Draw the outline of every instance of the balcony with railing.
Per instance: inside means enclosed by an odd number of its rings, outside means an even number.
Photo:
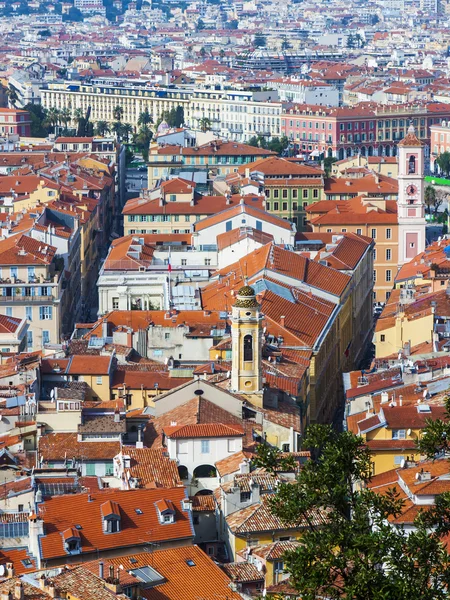
[[[27,304],[30,303],[50,303],[55,300],[54,296],[50,295],[36,295],[32,296],[19,294],[20,295],[10,295],[0,296],[0,304],[18,303],[22,302]]]

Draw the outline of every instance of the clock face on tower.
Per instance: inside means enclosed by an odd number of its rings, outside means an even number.
[[[417,190],[416,185],[415,187],[412,183],[411,185],[408,185],[406,189],[406,193],[410,196],[412,196],[416,194]]]

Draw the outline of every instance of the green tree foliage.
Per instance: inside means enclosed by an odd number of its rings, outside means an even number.
[[[47,120],[47,111],[43,108],[41,104],[30,104],[25,105],[24,109],[27,110],[30,116],[31,124],[31,137],[45,137],[48,135]]]
[[[442,542],[450,530],[450,494],[441,494],[435,505],[417,516],[414,523],[415,529],[408,534],[390,524],[390,520],[401,513],[403,502],[395,488],[382,495],[374,492],[365,485],[370,481],[371,455],[363,440],[350,432],[338,433],[330,426],[313,425],[308,428],[303,445],[311,450],[313,459],[304,464],[295,483],[280,484],[275,494],[267,499],[273,513],[287,523],[307,524],[297,549],[285,553],[284,562],[292,584],[304,600],[330,599],[375,600],[443,600],[448,598],[447,590],[450,583],[450,558]],[[434,441],[442,444],[443,434],[450,434],[450,424],[434,426]],[[259,464],[269,463],[268,467],[273,469],[273,457],[261,448]],[[428,449],[432,453],[431,434],[426,434]]]
[[[170,127],[175,127],[177,128],[182,126],[184,122],[184,111],[183,107],[179,105],[178,107],[167,111],[163,111],[161,120],[166,122]]]
[[[199,129],[200,128],[202,132],[210,131],[212,126],[211,120],[207,117],[203,117],[198,120]]]
[[[95,134],[102,137],[109,133],[109,126],[107,122],[105,121],[99,121],[96,123],[95,130]]]
[[[259,135],[257,136],[252,136],[248,142],[249,145],[269,150],[276,152],[280,154],[289,147],[289,141],[287,137],[283,136],[280,138],[274,137],[268,140],[263,136]]]
[[[114,109],[113,110],[113,117],[115,121],[121,121],[123,117],[124,111],[123,107],[120,105],[116,105]]]
[[[335,157],[326,157],[324,160],[324,169],[326,177],[330,177],[329,176],[331,172],[332,164],[333,164],[338,161],[337,160]]]
[[[436,192],[435,188],[431,185],[429,185],[425,188],[424,199],[427,208],[426,209],[428,213],[431,213],[431,207],[434,206],[436,199]]]
[[[450,171],[450,152],[445,152],[441,153],[436,160],[437,165],[445,176],[445,177],[449,177]]]
[[[134,153],[133,152],[129,147],[130,146],[126,146],[125,151],[125,161],[127,166],[131,164],[133,161],[135,157]]]
[[[148,125],[142,125],[138,133],[134,136],[133,143],[136,149],[142,154],[144,161],[148,161],[149,150],[149,146],[153,136],[153,132],[151,130]]]
[[[262,34],[258,33],[260,34],[256,34],[254,38],[253,43],[255,47],[265,47],[267,42],[266,37]]]
[[[9,103],[12,107],[15,107],[17,103],[18,99],[17,91],[13,88],[14,87],[9,86],[6,91],[6,95],[8,99]]]
[[[79,9],[75,7],[71,7],[68,12],[62,15],[62,20],[65,21],[82,22],[83,20],[83,14]]]
[[[148,110],[148,108],[147,108],[142,112],[140,114],[138,120],[138,125],[141,126],[146,126],[152,123],[153,121],[152,117]]]

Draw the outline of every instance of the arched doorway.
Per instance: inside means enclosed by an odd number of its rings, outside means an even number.
[[[397,146],[395,146],[397,145],[393,146],[392,151],[392,155],[393,157],[397,156]]]
[[[346,154],[347,158],[351,157],[352,155],[352,148],[348,147],[346,150]]]
[[[373,156],[373,146],[369,146],[368,149],[368,156]]]
[[[332,148],[328,148],[327,155],[328,153],[328,158],[332,158],[333,156],[333,152]]]
[[[203,489],[197,492],[196,492],[195,496],[202,496],[213,495],[213,491],[208,489]]]
[[[390,157],[391,155],[391,148],[389,145],[385,147],[385,155],[386,157]]]
[[[384,152],[384,150],[382,146],[380,145],[378,148],[378,156],[383,156]]]
[[[190,477],[189,476],[187,467],[183,465],[179,465],[178,468],[178,473],[181,481],[182,480],[186,480]]]
[[[216,468],[212,465],[204,464],[206,465],[200,465],[195,468],[193,474],[194,478],[214,478],[218,475],[217,474]]]
[[[366,155],[366,147],[364,146],[362,146],[360,150],[361,156],[365,157]]]
[[[339,160],[343,160],[344,158],[344,150],[345,149],[341,148],[339,150]]]

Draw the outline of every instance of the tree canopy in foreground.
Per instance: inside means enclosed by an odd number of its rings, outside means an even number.
[[[367,488],[371,472],[371,456],[362,439],[349,432],[337,433],[331,426],[313,425],[308,428],[303,447],[311,449],[312,459],[303,465],[295,483],[282,483],[268,500],[274,513],[284,521],[302,523],[319,509],[326,509],[326,515],[319,526],[310,521],[297,548],[284,556],[284,563],[292,584],[304,600],[331,599],[376,600],[439,600],[449,597],[450,567],[449,555],[443,542],[450,530],[450,493],[437,496],[436,504],[416,516],[414,530],[409,534],[390,522],[402,512],[403,503],[395,487],[381,495]],[[276,450],[260,447],[257,464],[273,471],[277,469]]]

